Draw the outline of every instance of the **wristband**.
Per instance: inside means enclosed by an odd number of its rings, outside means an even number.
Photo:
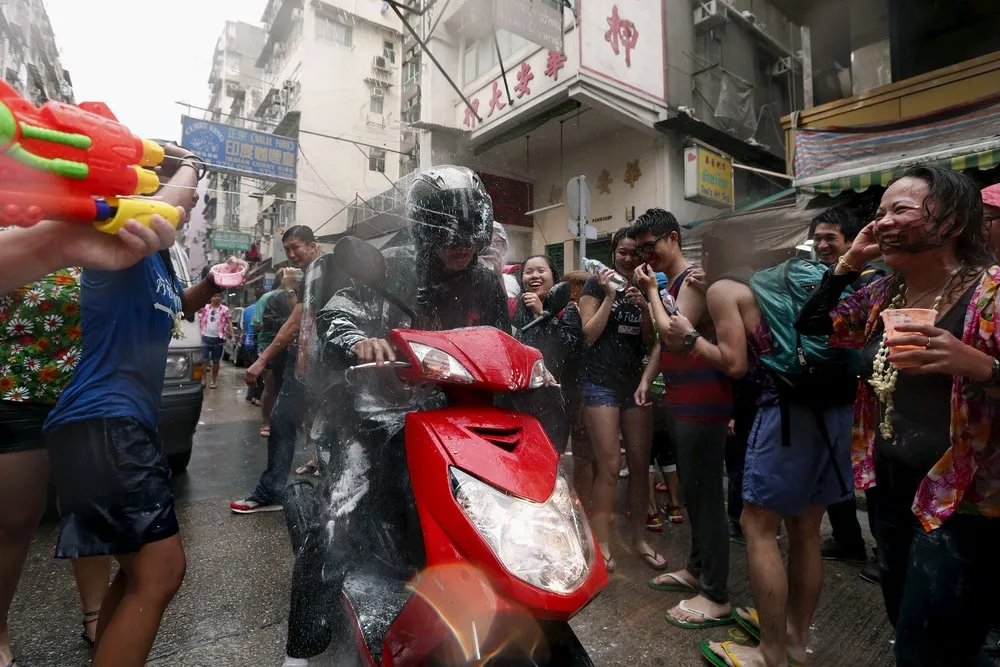
[[[854,273],[858,273],[862,270],[854,267],[846,261],[846,254],[839,257],[837,263],[838,265],[842,266],[850,272]]]

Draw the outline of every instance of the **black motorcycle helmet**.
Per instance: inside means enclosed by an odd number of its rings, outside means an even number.
[[[492,243],[493,211],[492,201],[482,181],[475,172],[465,167],[446,165],[426,169],[417,175],[408,192],[406,208],[415,249],[419,254],[428,255],[440,248],[473,248],[478,256]]]

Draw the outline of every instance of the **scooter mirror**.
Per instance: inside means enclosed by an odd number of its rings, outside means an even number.
[[[545,311],[555,314],[557,314],[567,307],[571,300],[572,285],[568,282],[560,282],[551,289],[545,297],[543,307]]]
[[[334,249],[335,264],[352,278],[371,287],[382,287],[385,281],[387,266],[385,260],[380,251],[371,244],[355,237],[347,236],[338,241]]]

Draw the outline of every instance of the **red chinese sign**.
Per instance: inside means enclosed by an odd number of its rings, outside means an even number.
[[[614,5],[612,14],[607,20],[610,28],[604,35],[605,41],[609,42],[614,53],[618,55],[622,46],[625,51],[625,62],[627,67],[631,68],[631,52],[636,46],[639,36],[639,32],[633,22],[621,19],[618,6]]]
[[[474,128],[476,124],[476,118],[479,110],[480,102],[478,98],[471,101],[471,109],[467,106],[465,109],[464,124],[470,128]]]
[[[534,78],[534,74],[532,74],[530,65],[526,62],[523,62],[517,74],[517,84],[513,87],[519,98],[531,93],[529,85]]]
[[[487,116],[491,117],[496,110],[502,110],[507,104],[501,100],[501,93],[497,81],[494,81],[492,85],[492,91],[491,98],[489,103],[490,107]]]
[[[548,51],[546,66],[544,73],[547,76],[557,81],[559,71],[564,68],[567,60],[567,55],[553,51]]]

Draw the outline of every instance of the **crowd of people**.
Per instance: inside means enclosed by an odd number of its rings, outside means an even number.
[[[914,167],[886,189],[872,221],[845,204],[822,212],[809,228],[817,260],[791,259],[776,267],[756,267],[752,230],[738,222],[718,223],[703,237],[699,267],[682,253],[684,229],[672,213],[655,207],[613,234],[608,267],[565,274],[545,254],[507,263],[508,241],[478,175],[462,167],[436,167],[417,176],[408,194],[406,241],[385,251],[388,288],[419,312],[419,325],[433,330],[487,325],[515,333],[544,312],[548,295],[560,281],[572,285],[571,305],[521,339],[541,351],[551,378],[522,409],[539,417],[557,453],[572,456],[573,485],[588,514],[605,568],[612,573],[627,552],[654,571],[649,588],[681,594],[665,620],[683,629],[738,625],[758,643],[702,642],[703,658],[720,667],[807,665],[809,630],[823,584],[822,558],[868,561],[854,492],[863,490],[876,556],[864,576],[881,584],[899,666],[990,664],[983,652],[1000,583],[992,572],[993,546],[1000,544],[1000,455],[993,427],[1000,421],[1000,332],[998,326],[1000,185],[981,191],[962,173],[934,167]],[[19,243],[1,246],[0,346],[12,352],[0,375],[19,379],[0,395],[0,665],[16,665],[5,620],[52,475],[62,518],[56,556],[73,560],[83,608],[83,637],[94,644],[94,666],[143,665],[165,609],[183,581],[185,562],[156,417],[167,345],[180,317],[200,317],[208,387],[215,387],[223,337],[233,336],[231,319],[212,277],[184,290],[164,250],[173,243],[173,229],[158,219],[148,228],[132,223],[114,237],[50,223],[2,232]],[[370,512],[389,521],[398,508],[398,475],[402,414],[419,406],[386,384],[384,393],[346,392],[340,378],[348,365],[395,360],[388,332],[408,322],[389,303],[343,276],[324,277],[333,298],[314,299],[323,252],[309,227],[294,226],[281,237],[290,264],[243,315],[244,346],[251,350],[246,399],[260,405],[268,462],[255,489],[229,506],[236,514],[286,510],[296,552],[285,666],[304,667],[332,642],[335,594],[366,543],[349,521],[297,520],[300,485],[287,486],[299,434],[307,433],[316,455],[294,472],[318,476],[322,513]],[[198,170],[194,157],[177,148],[160,197],[189,210]],[[665,520],[691,524],[687,563],[673,570],[647,539]],[[745,542],[753,606],[735,607],[729,588],[731,542]],[[295,368],[299,345],[315,345],[330,381],[319,388]],[[614,537],[615,497],[620,478],[627,477],[625,550]],[[928,321],[896,322],[912,308],[932,312]],[[787,565],[775,538],[787,533]],[[820,542],[824,514],[834,530]],[[109,585],[112,556],[121,567]],[[44,347],[31,337],[46,331]]]

